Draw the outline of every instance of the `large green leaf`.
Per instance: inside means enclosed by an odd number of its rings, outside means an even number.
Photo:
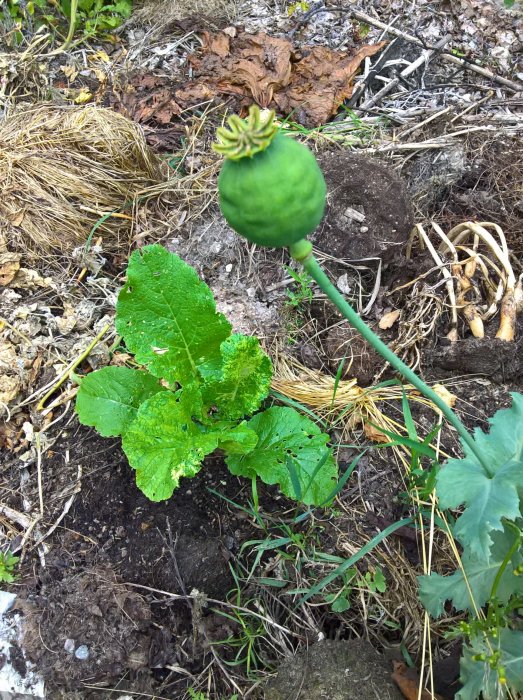
[[[220,343],[229,336],[231,327],[223,315],[216,312],[215,302],[211,291],[204,282],[200,280],[195,270],[160,245],[151,245],[134,252],[130,260],[127,272],[127,281],[118,298],[116,318],[117,332],[122,335],[129,350],[135,354],[138,362],[147,366],[151,373],[172,383],[178,382],[183,385],[194,381],[198,368],[206,363],[220,358]]]
[[[219,416],[225,419],[237,419],[255,412],[269,393],[272,374],[272,364],[269,358],[262,349],[257,338],[238,334],[234,334],[222,342],[220,350],[221,354],[221,361],[218,366],[202,368],[202,374],[205,378],[206,382],[203,392],[204,404],[216,407]]]
[[[523,463],[523,432],[522,428],[523,422],[523,395],[519,393],[511,393],[512,403],[511,407],[497,411],[489,420],[491,427],[488,434],[477,428],[474,432],[474,439],[478,446],[482,455],[488,463],[489,471],[491,475],[508,462],[515,461]],[[465,452],[471,451],[467,447]]]
[[[481,465],[465,444],[465,459],[450,459],[442,468],[437,478],[437,493],[441,508],[456,508],[462,504],[467,505],[454,529],[454,535],[478,557],[488,560],[493,530],[502,530],[502,517],[512,520],[522,515],[519,493],[523,491],[523,396],[514,392],[512,408],[499,411],[490,419],[491,429],[488,435],[477,429],[475,433],[475,440],[487,465]]]
[[[217,434],[218,444],[218,448],[225,451],[229,455],[237,455],[246,454],[252,451],[255,447],[258,441],[258,436],[248,425],[247,421],[237,422],[218,421],[209,428],[212,432]]]
[[[448,599],[457,610],[467,610],[474,612],[476,608],[481,608],[490,597],[493,584],[501,565],[515,540],[514,533],[508,528],[493,533],[493,543],[488,561],[466,552],[462,555],[462,562],[466,575],[466,580],[461,570],[456,571],[451,575],[445,577],[434,573],[419,577],[420,587],[419,595],[424,606],[433,617],[439,617],[444,611],[444,605]],[[523,576],[515,576],[513,571],[523,560],[522,552],[516,551],[502,575],[495,595],[502,603],[506,603],[514,593],[523,594]],[[472,591],[474,601],[472,600],[470,591]]]
[[[83,378],[76,398],[76,409],[81,423],[95,427],[100,434],[105,437],[122,435],[134,419],[141,404],[154,395],[165,390],[153,376],[145,372],[124,367],[106,367],[89,374]]]
[[[136,418],[123,436],[122,445],[130,464],[136,471],[136,484],[151,501],[159,501],[168,499],[179,484],[180,477],[193,477],[201,468],[203,458],[215,450],[218,443],[217,436],[203,432],[200,427],[193,419],[193,415],[200,410],[198,405],[201,400],[198,389],[193,385],[175,393],[169,392],[158,394],[141,405]]]
[[[267,484],[278,484],[283,494],[307,504],[320,505],[331,497],[337,482],[338,470],[331,453],[326,446],[329,438],[310,420],[291,408],[285,407],[272,407],[248,420],[246,425],[258,434],[258,443],[252,451],[244,455],[230,455],[226,461],[232,473],[251,478],[256,475]]]
[[[464,685],[455,697],[459,700],[476,700],[481,696],[485,700],[500,700],[507,697],[507,686],[512,692],[523,691],[523,632],[506,629],[501,629],[497,640],[490,637],[488,641],[483,637],[477,637],[471,641],[470,645],[464,646],[461,662],[461,681]],[[484,654],[489,657],[495,649],[500,651],[499,663],[505,670],[507,684],[499,684],[497,671],[490,668],[488,662],[475,660],[474,656]]]
[[[197,419],[201,416],[202,407],[200,390],[194,383],[178,391],[158,394],[141,405],[136,418],[124,435],[122,445],[130,464],[136,471],[136,484],[150,500],[159,501],[169,498],[178,486],[181,478],[194,476],[201,468],[204,457],[220,447],[236,454],[241,454],[252,449],[257,441],[257,435],[245,424],[218,422],[210,428],[201,424]]]

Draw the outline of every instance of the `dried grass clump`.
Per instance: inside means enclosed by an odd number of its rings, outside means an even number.
[[[76,247],[85,243],[96,224],[96,236],[102,236],[104,251],[114,252],[129,244],[132,228],[132,203],[138,192],[167,180],[169,167],[150,150],[139,127],[121,115],[106,109],[92,107],[61,107],[42,105],[17,111],[0,125],[0,231],[4,232],[11,247],[43,257],[53,252],[70,252]]]
[[[168,26],[175,22],[192,16],[196,17],[203,16],[210,19],[221,20],[232,20],[236,17],[238,10],[238,0],[178,0],[174,2],[170,0],[143,0],[136,5],[130,22],[134,25],[145,24],[153,26],[164,27]]]

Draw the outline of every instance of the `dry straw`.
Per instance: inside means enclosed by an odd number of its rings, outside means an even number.
[[[150,150],[139,127],[124,117],[107,109],[92,107],[62,107],[40,105],[19,110],[0,124],[0,233],[4,233],[11,247],[43,256],[59,251],[65,253],[86,242],[95,227],[97,236],[102,236],[104,251],[111,252],[128,246],[131,238],[133,201],[140,191],[166,181],[169,175],[169,167]]]

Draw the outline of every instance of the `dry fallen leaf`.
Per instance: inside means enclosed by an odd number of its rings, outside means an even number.
[[[20,263],[21,255],[13,252],[4,252],[0,254],[0,286],[6,286],[12,282],[20,268]]]
[[[457,396],[449,391],[444,385],[440,384],[435,384],[432,388],[439,397],[451,408],[453,408],[457,400]]]
[[[64,74],[66,77],[70,82],[74,82],[78,74],[78,70],[73,66],[69,65],[63,65],[59,68]]]
[[[21,382],[18,377],[0,374],[0,414],[4,409],[3,404],[4,406],[11,402],[18,394],[21,387]]]
[[[203,101],[213,99],[218,95],[235,96],[248,104],[253,100],[263,108],[273,108],[284,114],[293,113],[293,119],[308,127],[314,127],[327,122],[343,102],[352,95],[354,79],[363,60],[381,50],[386,42],[361,46],[353,53],[335,50],[320,46],[307,46],[297,49],[288,39],[271,36],[262,32],[255,34],[228,30],[215,33],[205,31],[201,33],[203,44],[201,51],[188,57],[193,79],[182,85],[175,85],[164,79],[149,75],[135,76],[130,83],[130,90],[119,97],[115,106],[141,123],[157,123],[160,127],[169,124],[184,109]]]
[[[24,219],[26,211],[25,209],[21,209],[15,214],[13,216],[10,220],[10,223],[15,227],[19,227],[22,223]]]
[[[38,287],[47,288],[56,288],[56,284],[51,277],[44,278],[35,270],[23,268],[20,268],[9,286],[18,289],[34,289]]]
[[[441,696],[435,693],[433,694],[423,689],[419,695],[419,676],[416,670],[408,667],[402,662],[395,661],[393,664],[394,668],[392,678],[406,699],[407,700],[444,700]]]
[[[369,423],[365,422],[363,427],[365,436],[370,440],[377,443],[385,443],[389,442],[390,438],[373,425]]]
[[[337,111],[342,103],[352,95],[355,77],[363,60],[381,50],[386,42],[373,45],[363,45],[353,54],[337,51],[324,46],[304,47],[303,57],[293,65],[293,71],[288,87],[275,95],[274,99],[280,111],[287,114],[294,110],[293,118],[308,127],[314,127],[327,122]]]
[[[385,330],[391,328],[395,323],[398,319],[400,315],[400,310],[392,310],[392,311],[385,313],[380,320],[378,325],[381,330]]]
[[[59,330],[62,335],[67,335],[76,325],[78,321],[77,316],[75,312],[75,308],[72,304],[68,302],[64,302],[64,312],[62,316],[56,318],[56,323]]]
[[[0,370],[5,371],[13,370],[11,369],[16,366],[17,360],[17,354],[15,346],[11,342],[6,340],[0,339]]]
[[[73,100],[74,103],[79,105],[88,103],[93,99],[93,95],[90,90],[86,87],[82,87],[76,95]]]

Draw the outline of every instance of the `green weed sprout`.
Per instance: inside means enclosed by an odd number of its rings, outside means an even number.
[[[465,508],[453,527],[453,537],[462,545],[461,568],[449,576],[430,575],[420,577],[420,597],[426,609],[434,616],[443,615],[445,602],[450,600],[456,609],[469,611],[474,619],[462,629],[465,640],[461,669],[462,688],[456,697],[462,700],[505,698],[509,691],[523,691],[523,633],[514,613],[523,606],[523,395],[514,393],[512,407],[497,412],[490,421],[492,430],[487,434],[477,428],[472,436],[447,403],[393,352],[366,324],[330,281],[313,254],[312,244],[306,238],[317,227],[324,213],[326,188],[323,176],[313,155],[307,147],[279,132],[273,123],[274,112],[262,117],[257,106],[251,106],[247,121],[232,115],[228,121],[230,129],[218,128],[215,150],[225,156],[218,184],[221,211],[231,227],[248,240],[262,246],[288,248],[290,254],[317,283],[346,319],[392,367],[436,406],[460,435],[465,457],[461,459],[451,459],[437,471],[436,487],[440,508]]]
[[[19,561],[19,557],[14,556],[11,552],[0,552],[0,582],[12,583],[16,580],[16,576],[14,572],[16,566]]]

